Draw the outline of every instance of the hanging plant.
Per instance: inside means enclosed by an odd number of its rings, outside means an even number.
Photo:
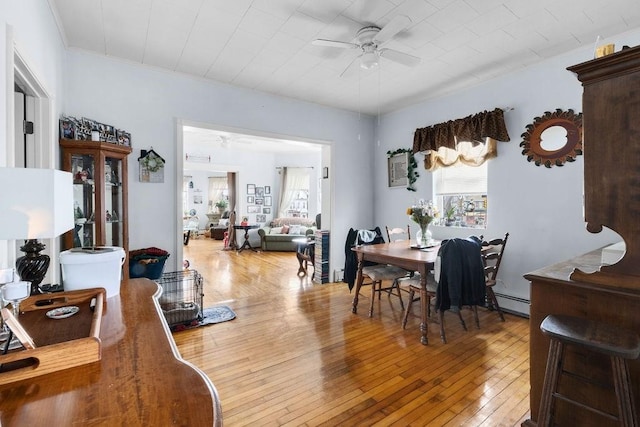
[[[399,154],[406,153],[408,154],[408,161],[407,170],[408,186],[405,188],[409,191],[416,191],[414,184],[419,176],[418,167],[417,162],[411,149],[405,149],[402,148],[387,152],[388,158],[392,157]]]

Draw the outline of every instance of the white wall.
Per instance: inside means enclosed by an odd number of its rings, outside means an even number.
[[[341,268],[344,262],[344,241],[349,227],[365,227],[373,224],[373,213],[370,208],[373,200],[372,174],[369,166],[374,159],[369,147],[373,131],[373,118],[352,113],[183,76],[80,52],[67,53],[65,81],[65,115],[86,116],[131,132],[135,158],[139,157],[139,150],[153,148],[167,160],[164,184],[146,184],[137,182],[136,162],[130,162],[129,173],[130,248],[154,246],[176,253],[180,235],[177,229],[176,194],[176,160],[173,155],[176,151],[176,124],[178,119],[244,129],[311,140],[328,141],[333,144],[334,161],[331,177],[339,183],[349,183],[349,185],[337,185],[333,195],[334,217],[331,240],[331,268]],[[174,269],[180,260],[170,257],[166,270]],[[251,181],[240,182],[240,186],[257,182],[258,177],[246,177]]]
[[[48,129],[43,129],[43,133],[53,149],[54,168],[59,166],[59,157],[57,119],[62,101],[62,82],[64,50],[60,36],[46,0],[11,0],[0,2],[0,149],[0,167],[13,163],[7,157],[13,155],[12,145],[14,140],[13,118],[13,48],[19,54],[39,83],[46,91],[52,100],[51,105],[52,126]],[[14,242],[1,241],[0,246],[0,268],[13,267],[15,262],[12,247]],[[50,270],[57,270],[56,266],[51,266]],[[0,186],[9,184],[0,182]]]
[[[431,227],[435,238],[460,237],[483,233],[488,238],[498,237],[507,232],[511,233],[499,277],[504,281],[496,286],[496,291],[529,300],[529,283],[521,276],[538,268],[567,259],[619,240],[618,235],[606,229],[601,234],[591,234],[586,231],[583,215],[583,157],[562,167],[538,167],[526,160],[519,145],[526,126],[548,111],[573,109],[576,113],[581,112],[582,85],[566,67],[593,59],[593,52],[589,49],[582,49],[552,59],[461,93],[427,102],[383,116],[377,135],[380,146],[376,148],[374,169],[378,172],[374,179],[376,223],[384,226],[411,223],[405,213],[406,208],[417,198],[432,199],[432,175],[423,168],[421,155],[418,161],[421,176],[416,184],[418,191],[413,193],[401,188],[388,188],[386,180],[387,151],[399,148],[412,148],[414,129],[496,108],[515,108],[504,115],[511,141],[498,143],[499,156],[489,162],[488,177],[488,225],[486,230],[456,229],[449,227]],[[640,30],[615,37],[616,47],[640,45]],[[500,300],[506,308],[528,313],[528,305],[505,300]]]

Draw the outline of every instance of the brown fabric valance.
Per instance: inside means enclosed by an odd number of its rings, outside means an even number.
[[[475,114],[467,117],[446,122],[423,128],[416,129],[414,136],[413,152],[437,151],[441,146],[455,150],[457,141],[469,141],[476,145],[484,143],[487,137],[501,141],[511,141],[504,122],[504,117],[502,109],[497,108],[491,112],[487,111]]]

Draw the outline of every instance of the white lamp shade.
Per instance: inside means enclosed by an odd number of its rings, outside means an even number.
[[[0,197],[0,240],[29,239],[42,239],[55,238],[74,227],[73,202],[73,182],[71,173],[52,169],[20,168],[0,168],[0,185],[2,189]]]

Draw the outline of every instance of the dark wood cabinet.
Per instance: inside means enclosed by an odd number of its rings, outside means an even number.
[[[640,331],[640,223],[637,219],[640,215],[640,47],[634,47],[608,56],[569,67],[583,85],[583,112],[585,219],[589,232],[598,233],[606,226],[621,235],[626,245],[626,254],[614,265],[602,265],[600,250],[524,275],[531,283],[530,351],[531,417],[523,425],[536,426],[550,340],[540,332],[540,323],[549,314],[565,314],[609,323],[627,329]],[[599,381],[605,386],[612,383],[611,365],[608,358],[570,346],[566,349],[565,362],[569,370]],[[560,383],[561,392],[589,405],[616,414],[615,395],[613,390],[582,383],[569,376]],[[608,426],[618,424],[556,398],[555,421],[557,425]],[[634,359],[629,365],[636,410],[640,409],[640,361]]]
[[[62,169],[73,173],[75,228],[64,235],[63,240],[64,248],[99,246],[121,246],[128,254],[128,222],[127,157],[132,151],[131,147],[96,141],[74,140],[60,139],[62,162]],[[128,277],[128,265],[124,264],[123,274]]]

